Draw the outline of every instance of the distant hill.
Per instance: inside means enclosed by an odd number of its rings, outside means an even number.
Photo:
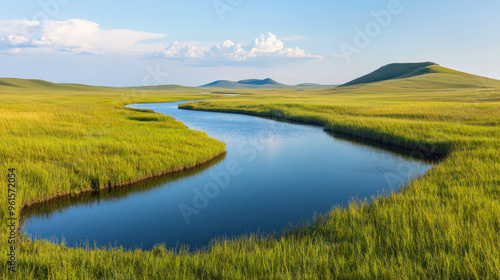
[[[272,79],[268,78],[260,80],[258,79],[253,79],[243,80],[236,82],[225,80],[220,80],[201,86],[202,87],[220,88],[239,89],[244,89],[267,88],[285,88],[290,86],[279,83]]]
[[[493,79],[479,76],[446,68],[432,62],[424,62],[422,63],[395,63],[384,66],[368,74],[349,82],[339,86],[340,87],[356,86],[371,87],[386,86],[402,88],[426,88],[430,89],[445,88],[464,88],[500,86],[500,81]]]
[[[0,78],[0,87],[10,87],[30,89],[37,90],[35,89],[46,90],[53,90],[80,91],[113,90],[119,89],[126,90],[178,90],[187,89],[189,88],[179,85],[161,85],[155,86],[133,87],[116,87],[94,86],[80,84],[62,83],[54,83],[42,80],[32,79],[4,78]]]
[[[406,78],[423,74],[427,72],[431,71],[429,67],[433,66],[437,66],[437,64],[430,62],[426,62],[422,63],[397,63],[389,64],[378,69],[368,74],[353,80],[340,86],[347,86],[370,83],[394,79],[399,79]]]
[[[220,80],[201,86],[202,87],[218,88],[237,89],[314,89],[331,88],[337,85],[323,85],[308,83],[296,85],[288,85],[280,83],[270,78],[265,79],[252,79],[237,81],[237,82],[226,80]]]
[[[89,86],[91,85],[64,83],[54,83],[42,80],[34,79],[4,78],[0,78],[0,89],[7,87],[23,88],[33,90],[64,90],[71,91],[122,90],[192,90],[198,87],[188,87],[176,84],[166,85],[145,86],[123,87]],[[249,79],[236,82],[225,80],[216,81],[200,87],[207,88],[234,89],[317,89],[322,89],[335,87],[337,85],[324,85],[309,83],[300,84],[295,86],[282,84],[270,78],[265,79]]]
[[[256,85],[260,86],[264,85],[281,86],[286,86],[283,84],[279,83],[272,79],[268,78],[266,79],[261,80],[257,79],[254,79],[242,80],[236,83],[247,85]]]
[[[236,82],[231,81],[227,80],[220,80],[204,85],[200,86],[202,87],[206,87],[221,88],[228,88],[235,89],[242,88],[246,88],[246,86],[241,84],[239,84]]]
[[[38,89],[61,90],[81,91],[85,90],[108,89],[108,87],[101,87],[91,86],[79,84],[59,84],[37,79],[30,79],[8,78],[0,78],[0,86],[9,87],[21,88],[32,89]]]
[[[317,90],[355,86],[371,87],[386,86],[404,88],[468,88],[479,87],[500,86],[500,81],[470,74],[446,68],[432,62],[423,62],[421,63],[397,63],[389,64],[361,77],[339,86],[337,85],[323,85],[311,83],[306,83],[295,85],[288,85],[280,83],[270,78],[264,79],[253,79],[243,80],[236,82],[225,80],[221,80],[210,83],[197,88],[178,85],[165,85],[138,87],[114,87],[92,86],[80,84],[58,83],[54,83],[42,80],[32,79],[4,78],[0,78],[0,89],[17,88],[23,88],[31,90],[97,91],[116,90],[201,90],[206,88],[223,89],[257,89],[280,89],[303,90]]]
[[[382,83],[387,84],[389,81],[392,86],[405,87],[431,88],[454,87],[481,87],[489,84],[493,84],[497,85],[500,81],[470,74],[446,68],[432,62],[425,62],[421,63],[395,63],[384,66],[366,75],[339,86],[340,87],[374,84]]]

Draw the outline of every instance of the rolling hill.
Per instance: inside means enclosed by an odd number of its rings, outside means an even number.
[[[283,84],[279,83],[272,79],[268,78],[266,79],[261,80],[257,79],[254,79],[242,80],[238,82],[239,84],[250,85],[255,85],[260,86],[264,85],[275,86],[286,86]]]
[[[433,62],[424,62],[422,63],[395,63],[384,66],[368,74],[353,80],[347,83],[340,85],[339,88],[353,86],[375,87],[386,86],[400,88],[466,88],[479,87],[500,86],[500,81],[458,71],[443,67]]]
[[[348,86],[362,84],[371,83],[388,80],[395,79],[399,79],[406,78],[423,74],[429,67],[438,65],[432,62],[426,62],[422,63],[395,63],[384,66],[368,74],[353,80],[340,86]]]
[[[235,82],[227,80],[220,80],[201,86],[202,87],[218,88],[239,89],[245,89],[268,88],[285,88],[290,86],[279,83],[272,79],[268,78],[263,80],[256,79],[240,80],[242,81]]]
[[[332,88],[337,85],[323,85],[311,83],[305,83],[297,85],[288,85],[280,83],[270,78],[265,79],[252,79],[237,81],[237,82],[226,80],[220,80],[201,86],[202,87],[218,88],[235,89],[315,89]]]
[[[500,81],[470,74],[446,68],[432,62],[424,62],[420,63],[395,63],[384,66],[368,74],[341,85],[323,85],[311,83],[306,83],[295,85],[288,85],[280,83],[270,78],[264,79],[250,79],[238,81],[220,80],[201,86],[199,88],[230,89],[238,90],[253,89],[283,89],[300,90],[331,89],[335,88],[339,89],[352,86],[374,87],[407,88],[466,88],[479,87],[500,86]],[[0,78],[0,87],[7,87],[42,90],[79,91],[112,90],[120,89],[125,90],[149,90],[153,91],[168,90],[197,90],[197,87],[188,87],[180,85],[162,85],[139,87],[116,87],[94,86],[80,84],[58,83],[54,83],[42,80],[30,79],[6,78]]]
[[[0,78],[0,86],[7,87],[11,87],[23,89],[28,89],[51,90],[56,90],[79,91],[89,90],[104,89],[110,89],[110,87],[94,86],[85,85],[81,84],[71,84],[65,83],[59,84],[37,79],[30,79],[8,78]]]
[[[141,86],[123,87],[90,86],[90,85],[64,83],[54,83],[42,80],[32,79],[6,78],[0,78],[0,87],[10,87],[28,89],[51,90],[74,91],[84,91],[107,90],[117,89],[130,90],[148,90],[152,91],[167,90],[179,90],[196,89],[196,87],[188,87],[174,84],[170,85]],[[255,79],[251,79],[235,82],[224,80],[220,80],[200,87],[207,88],[234,89],[321,89],[334,87],[337,85],[324,85],[309,83],[302,84],[294,86],[286,85],[275,81],[275,80],[269,78],[264,80]]]
[[[0,78],[0,87],[10,87],[22,89],[41,90],[66,91],[81,91],[112,90],[171,90],[178,90],[189,89],[189,87],[178,85],[166,85],[146,86],[124,87],[93,86],[89,85],[80,84],[64,83],[54,83],[43,80],[35,79],[4,78]]]

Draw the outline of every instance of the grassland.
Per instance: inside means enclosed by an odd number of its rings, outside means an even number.
[[[79,86],[60,86],[35,84],[31,81],[23,81],[18,87],[12,86],[0,89],[2,100],[0,115],[0,154],[2,159],[0,166],[4,171],[13,166],[18,170],[18,203],[26,205],[64,194],[72,195],[98,188],[119,186],[147,177],[196,165],[224,152],[224,144],[208,137],[205,133],[188,130],[184,125],[170,117],[164,115],[124,108],[124,104],[137,101],[172,100],[197,97],[193,94],[158,94],[154,96],[137,91],[117,90],[99,88],[89,91],[89,87]],[[7,173],[3,172],[0,176],[5,182]],[[3,184],[1,189],[5,194],[7,185]],[[147,98],[138,98],[141,94]]]
[[[309,227],[290,229],[281,237],[248,236],[237,240],[219,240],[206,250],[195,253],[167,251],[161,244],[151,251],[112,249],[76,249],[43,241],[22,240],[18,252],[18,278],[26,279],[270,279],[500,279],[500,82],[452,71],[438,69],[429,73],[398,79],[390,79],[368,84],[318,90],[286,90],[240,91],[250,94],[183,105],[185,109],[211,110],[281,118],[323,125],[325,129],[385,142],[412,149],[424,155],[441,154],[446,158],[419,180],[411,182],[403,191],[368,202],[353,202],[347,209],[334,209],[327,215],[319,218]],[[221,151],[222,145],[201,134],[189,131],[171,119],[150,113],[125,110],[120,106],[126,103],[162,101],[191,98],[189,93],[153,93],[115,102],[118,92],[86,92],[48,93],[26,92],[4,93],[2,108],[2,137],[28,133],[11,125],[6,119],[15,116],[17,121],[35,130],[42,139],[47,129],[56,135],[75,122],[95,124],[93,118],[108,113],[113,122],[95,135],[106,134],[109,127],[122,126],[127,127],[106,139],[129,137],[128,130],[140,130],[137,135],[152,134],[150,141],[158,141],[163,129],[179,129],[181,133],[203,138],[208,144],[199,148],[207,158]],[[16,142],[2,141],[2,155],[13,164],[28,168],[20,163],[27,158],[36,163],[40,155],[46,155],[45,149],[35,149],[28,157],[18,152],[14,156],[5,152],[7,147],[15,150]],[[31,185],[35,188],[23,195],[23,201],[44,196],[46,191],[35,191],[43,180],[51,179],[56,169],[51,163],[55,158],[43,157],[38,168],[51,171]],[[49,118],[43,127],[45,118],[29,112],[41,110],[47,115],[56,114],[61,104],[65,104],[61,117],[70,118],[65,122],[56,122]],[[45,144],[59,151],[66,141],[58,142],[54,135],[55,144]],[[26,151],[38,147],[25,135]],[[127,141],[113,147],[126,146],[133,151],[136,141]],[[2,254],[1,268],[6,279],[6,256]],[[154,117],[165,121],[155,122],[138,121]],[[77,110],[96,112],[88,118]],[[97,151],[105,153],[110,149],[105,146]],[[192,164],[190,155],[182,163]],[[187,143],[180,141],[177,148],[181,149]],[[39,104],[54,108],[46,111]],[[127,148],[119,154],[129,154]],[[38,124],[30,126],[30,120]],[[105,170],[113,174],[116,170]]]

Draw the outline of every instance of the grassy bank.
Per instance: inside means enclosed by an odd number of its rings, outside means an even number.
[[[326,129],[415,149],[421,153],[447,155],[444,160],[419,180],[412,182],[401,192],[369,202],[355,202],[347,209],[334,209],[327,215],[319,218],[312,226],[292,229],[280,238],[251,236],[232,241],[216,241],[209,249],[194,254],[186,252],[176,253],[168,251],[160,245],[150,252],[140,251],[74,249],[41,241],[21,241],[18,257],[18,279],[181,279],[237,279],[241,278],[258,279],[351,279],[368,278],[391,279],[500,279],[500,82],[460,74],[434,73],[430,75],[324,90],[271,90],[259,91],[252,94],[183,105],[187,109],[211,110],[283,118],[323,125]],[[189,131],[171,119],[154,114],[125,110],[112,104],[116,93],[95,94],[84,92],[79,98],[88,102],[87,111],[111,112],[113,124],[127,127],[109,138],[119,137],[130,130],[140,130],[137,135],[152,134],[148,141],[167,139],[161,132],[170,129],[186,134],[204,138],[200,148],[208,156],[215,154],[224,147],[200,133]],[[166,101],[177,98],[188,99],[193,97],[180,93],[149,96],[135,96],[134,102]],[[12,96],[12,114],[23,109],[22,103],[34,98],[34,92]],[[45,191],[35,191],[41,181],[52,179],[53,172],[38,180],[22,199],[43,197]],[[49,95],[32,102],[34,108],[40,108],[39,104],[50,104],[55,99]],[[137,142],[128,141],[123,154],[132,154]],[[77,94],[71,92],[56,102],[72,102]],[[177,143],[178,148],[191,147],[188,137]],[[54,159],[46,156],[38,168],[49,166]],[[46,153],[39,147],[31,156],[34,160]],[[1,133],[23,133],[14,127],[8,127]],[[7,278],[6,256],[2,254],[2,270]],[[165,121],[143,121],[153,116]],[[29,109],[23,119],[29,126]],[[65,147],[63,142],[55,142],[54,147]],[[81,114],[82,123],[92,122]],[[113,147],[105,146],[100,150],[104,153]],[[49,119],[47,126],[59,123]],[[3,145],[17,146],[4,140]],[[103,129],[98,135],[107,133],[108,129]],[[184,158],[184,164],[194,156]],[[177,155],[174,150],[167,158]],[[7,153],[6,158],[16,158]],[[134,161],[124,160],[124,165]]]
[[[124,108],[124,104],[140,101],[169,101],[192,98],[201,98],[199,94],[185,93],[170,94],[166,93],[140,93],[136,91],[98,88],[79,92],[74,89],[68,90],[64,87],[31,87],[26,88],[6,87],[0,88],[1,101],[0,108],[0,154],[2,159],[0,167],[3,171],[14,166],[17,170],[19,188],[17,193],[18,203],[26,205],[62,194],[76,194],[94,189],[120,186],[149,177],[194,166],[218,155],[224,151],[224,144],[207,137],[205,133],[188,130],[182,123],[164,115]],[[6,172],[1,172],[0,179],[6,182]],[[2,183],[2,191],[6,192],[6,185]],[[6,203],[4,195],[1,202]]]
[[[125,108],[123,105],[138,102],[175,101],[185,99],[201,99],[207,97],[196,92],[181,90],[174,93],[163,91],[146,92],[139,89],[118,89],[72,85],[55,85],[41,81],[9,80],[0,85],[0,169],[1,193],[0,214],[3,226],[2,235],[2,252],[6,252],[7,239],[6,232],[8,203],[7,198],[7,169],[16,168],[17,186],[16,216],[19,217],[21,208],[66,196],[75,196],[100,189],[124,187],[141,180],[193,167],[211,160],[224,152],[225,145],[201,132],[189,130],[186,126],[170,117],[148,111],[144,111]]]

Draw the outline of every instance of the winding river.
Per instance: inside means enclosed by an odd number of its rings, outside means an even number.
[[[226,143],[227,154],[206,165],[187,171],[139,183],[129,188],[85,195],[77,198],[64,199],[35,208],[24,213],[23,231],[33,237],[65,242],[69,246],[97,245],[102,246],[122,246],[128,249],[138,248],[151,249],[156,243],[164,243],[169,248],[178,248],[188,245],[192,250],[209,245],[211,240],[218,237],[235,237],[249,233],[278,233],[288,226],[312,220],[314,216],[328,212],[334,206],[345,206],[354,199],[362,199],[396,190],[402,185],[428,171],[432,166],[429,162],[411,157],[407,151],[327,133],[320,127],[235,114],[181,110],[177,107],[184,102],[129,105],[134,108],[149,109],[174,117],[192,129],[204,131],[209,135]]]

